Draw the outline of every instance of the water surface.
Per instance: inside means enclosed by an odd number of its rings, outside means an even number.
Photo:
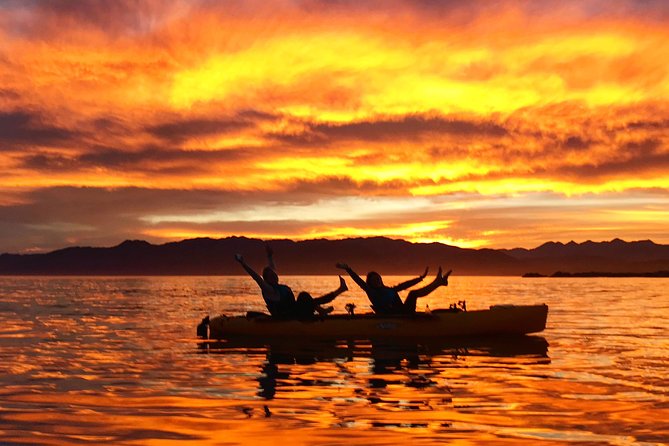
[[[194,336],[196,322],[206,314],[232,314],[264,309],[254,283],[246,277],[150,277],[94,278],[0,277],[0,444],[125,444],[233,444],[261,442],[271,444],[378,444],[454,442],[458,444],[519,444],[640,445],[669,444],[669,279],[606,278],[538,279],[453,276],[450,286],[421,301],[419,307],[440,308],[463,298],[472,310],[500,303],[547,303],[550,309],[547,329],[539,335],[509,340],[451,340],[396,343],[365,340],[328,342],[200,343]],[[295,289],[322,293],[338,286],[334,277],[287,277],[283,280]],[[359,312],[368,305],[362,293],[354,288],[334,302],[339,313],[347,302],[356,302]]]

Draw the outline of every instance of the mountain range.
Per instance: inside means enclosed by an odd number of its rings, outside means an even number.
[[[468,249],[437,243],[415,243],[381,237],[334,240],[319,239],[302,241],[271,240],[279,273],[289,275],[336,274],[340,271],[333,266],[338,262],[346,262],[361,274],[373,269],[383,274],[411,275],[420,273],[428,265],[434,273],[438,264],[460,275],[520,275],[526,273],[551,274],[557,271],[579,273],[596,271],[620,273],[642,273],[669,269],[669,245],[657,244],[649,240],[626,242],[620,239],[604,242],[563,243],[549,242],[533,249]],[[239,237],[230,237],[222,239],[198,238],[156,245],[141,240],[129,240],[113,247],[71,247],[41,254],[0,254],[0,275],[237,275],[245,273],[234,259],[234,253],[241,253],[250,265],[259,270],[266,264],[264,242],[258,239]]]

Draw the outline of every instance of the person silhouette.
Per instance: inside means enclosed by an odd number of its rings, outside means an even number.
[[[365,281],[345,263],[338,263],[336,267],[345,270],[367,295],[372,305],[373,311],[378,314],[411,314],[416,312],[417,299],[428,295],[439,287],[448,285],[448,278],[452,271],[451,269],[443,276],[441,266],[434,280],[425,287],[411,290],[403,303],[398,292],[408,289],[422,281],[426,276],[428,272],[428,267],[422,275],[391,287],[385,285],[380,274],[374,271],[369,272]]]
[[[304,292],[299,295],[300,304],[296,300],[293,291],[289,286],[280,283],[273,257],[273,250],[266,242],[265,246],[268,264],[263,270],[261,275],[248,265],[241,254],[235,254],[235,259],[256,282],[261,289],[261,293],[268,310],[273,317],[286,318],[305,317],[310,308],[310,316],[316,311],[323,315],[331,312],[333,308],[322,308],[321,305],[329,302],[348,289],[344,280],[340,277],[340,284],[337,289],[320,297],[314,298],[308,293]]]
[[[298,294],[295,307],[295,315],[297,319],[304,320],[312,319],[316,313],[322,316],[327,314],[334,310],[332,306],[324,308],[322,306],[332,301],[340,294],[348,290],[345,280],[339,275],[340,285],[336,290],[316,298],[312,297],[310,293],[303,291]]]

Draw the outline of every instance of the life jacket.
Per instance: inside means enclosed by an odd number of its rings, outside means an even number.
[[[398,293],[395,289],[383,286],[385,287],[372,289],[368,294],[368,296],[372,304],[372,307],[375,313],[382,314],[394,314],[403,312],[403,303]]]
[[[295,297],[290,287],[282,284],[272,285],[279,298],[277,301],[273,301],[267,302],[267,307],[271,315],[277,317],[290,317],[293,315],[295,306]]]

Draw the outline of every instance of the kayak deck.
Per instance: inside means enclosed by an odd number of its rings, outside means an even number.
[[[211,319],[209,323],[210,339],[225,339],[233,337],[299,337],[325,339],[379,338],[392,337],[415,338],[501,335],[520,335],[539,332],[545,329],[548,310],[548,306],[544,304],[538,305],[504,305],[492,306],[486,310],[463,311],[435,310],[430,313],[418,313],[410,315],[388,315],[364,314],[351,316],[347,315],[333,315],[308,321],[276,319],[268,316],[236,316],[232,317],[220,316]]]

